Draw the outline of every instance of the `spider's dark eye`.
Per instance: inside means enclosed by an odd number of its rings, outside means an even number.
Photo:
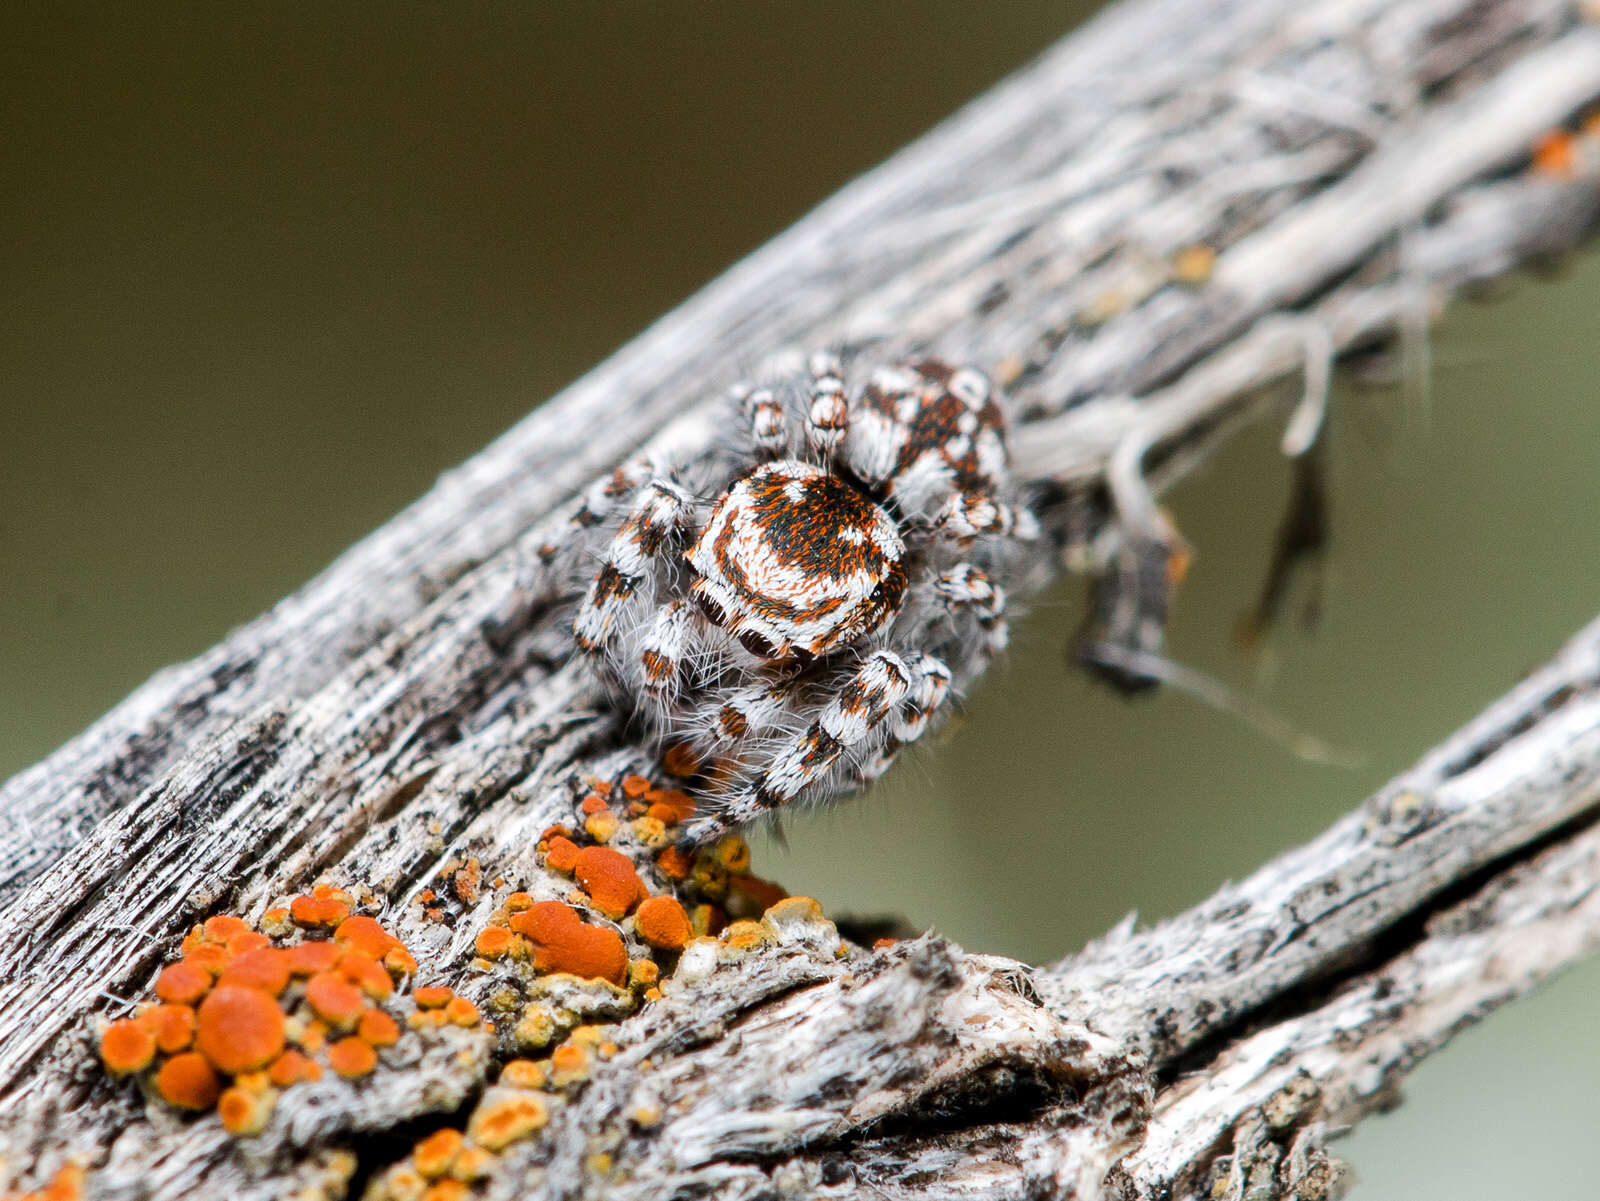
[[[738,641],[749,651],[758,657],[766,659],[777,658],[776,648],[761,634],[752,630],[743,630],[738,635]]]

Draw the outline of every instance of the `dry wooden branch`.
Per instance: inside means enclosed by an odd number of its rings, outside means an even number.
[[[1008,383],[1022,415],[1017,454],[1049,532],[1021,573],[1038,582],[1109,525],[1148,519],[1145,473],[1159,486],[1280,378],[1419,323],[1460,290],[1580,241],[1600,210],[1600,152],[1584,137],[1564,170],[1528,169],[1534,139],[1600,100],[1600,31],[1555,0],[1243,1],[1129,0],[808,217],[545,406],[296,594],[201,658],[158,675],[92,729],[0,791],[0,1138],[9,1172],[48,1172],[69,1153],[89,1157],[102,1196],[284,1195],[292,1186],[339,1196],[366,1140],[420,1115],[449,1115],[484,1086],[490,1050],[483,1037],[458,1031],[393,1058],[369,1084],[296,1085],[256,1140],[230,1140],[210,1118],[184,1124],[105,1080],[90,1050],[93,1018],[140,994],[191,923],[223,908],[253,915],[319,877],[366,883],[430,974],[484,1000],[505,980],[468,971],[472,943],[499,897],[466,895],[441,925],[408,903],[440,870],[469,856],[536,894],[564,895],[535,850],[542,829],[573,814],[573,780],[652,769],[657,748],[632,743],[569,656],[564,588],[534,550],[566,536],[570,495],[648,440],[695,455],[716,436],[708,397],[779,346],[834,342],[886,357],[914,347],[989,366]],[[1158,931],[1114,938],[1041,974],[925,939],[873,955],[846,949],[824,921],[792,908],[767,920],[756,946],[695,945],[655,1004],[617,1028],[621,1051],[500,1162],[490,1195],[839,1193],[868,1185],[886,1195],[1095,1194],[1107,1173],[1126,1196],[1157,1196],[1333,1185],[1322,1131],[1355,1118],[1452,1029],[1589,949],[1587,814],[1595,799],[1594,629],[1559,660],[1329,834]],[[1313,387],[1293,427],[1303,443],[1322,398]],[[657,892],[672,886],[625,836]]]

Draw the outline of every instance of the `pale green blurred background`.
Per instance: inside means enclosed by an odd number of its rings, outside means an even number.
[[[802,7],[502,4],[345,9],[167,6],[135,14],[9,7],[0,22],[0,778],[46,754],[163,664],[195,654],[293,588],[535,404],[803,211],[1050,43],[1090,5],[835,2]],[[1135,908],[1149,920],[1174,912],[1321,828],[1516,679],[1600,608],[1596,561],[1600,257],[1486,307],[1458,308],[1436,334],[1433,392],[1425,431],[1395,389],[1339,387],[1327,442],[1335,536],[1315,632],[1288,623],[1253,662],[1231,649],[1231,631],[1263,574],[1289,477],[1268,427],[1241,438],[1170,500],[1200,556],[1172,628],[1174,656],[1255,692],[1304,726],[1366,755],[1359,771],[1297,761],[1230,718],[1169,693],[1129,706],[1068,670],[1062,650],[1081,609],[1077,583],[1035,599],[1009,660],[984,682],[954,737],[907,760],[871,797],[791,824],[791,848],[760,847],[762,870],[840,912],[898,912],[978,948],[1040,960],[1071,950]],[[1409,1104],[1342,1145],[1373,1199],[1594,1196],[1600,1043],[1589,1022],[1600,966],[1590,965],[1474,1032],[1413,1078]]]

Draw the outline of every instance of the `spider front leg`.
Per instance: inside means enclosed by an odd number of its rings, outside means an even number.
[[[985,572],[969,563],[962,562],[935,578],[932,585],[934,595],[950,614],[959,629],[963,614],[971,613],[981,636],[981,651],[986,655],[998,654],[1008,643],[1008,626],[1005,614],[1005,593]]]
[[[574,624],[574,637],[581,651],[598,657],[612,651],[620,633],[619,621],[637,594],[651,581],[657,564],[681,544],[695,522],[695,504],[686,491],[669,481],[657,478],[644,488],[603,555],[602,564],[579,609]]]
[[[881,651],[867,657],[804,731],[780,746],[733,797],[707,807],[705,815],[693,822],[685,833],[684,842],[695,846],[711,842],[727,831],[797,799],[807,789],[825,780],[848,752],[872,752],[876,739],[893,730],[901,704],[919,682],[910,663],[895,654]]]
[[[912,652],[904,657],[915,683],[888,720],[888,737],[877,753],[858,766],[857,774],[863,782],[876,779],[887,771],[904,745],[919,739],[926,730],[935,713],[942,707],[948,697],[952,673],[939,658],[919,652]]]

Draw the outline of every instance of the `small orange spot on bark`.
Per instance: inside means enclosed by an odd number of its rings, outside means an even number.
[[[659,870],[670,879],[681,881],[687,879],[692,869],[692,859],[677,847],[673,846],[665,849],[656,857],[656,864]]]
[[[264,947],[244,952],[232,961],[218,979],[218,986],[253,988],[272,996],[278,996],[287,985],[290,977],[290,958],[288,952],[273,947]]]
[[[158,976],[154,990],[158,998],[169,1003],[191,1005],[198,1001],[210,989],[212,982],[211,973],[187,960],[164,967]]]
[[[450,1023],[458,1026],[469,1027],[477,1024],[482,1018],[476,1005],[466,997],[455,996],[445,1005],[444,1011]]]
[[[646,895],[646,891],[630,859],[618,851],[604,847],[587,847],[578,852],[574,871],[577,880],[588,893],[597,909],[612,919],[621,919]]]
[[[152,1033],[139,1021],[132,1019],[122,1019],[109,1024],[102,1033],[100,1041],[100,1055],[108,1071],[115,1075],[124,1075],[141,1071],[152,1063],[156,1050],[156,1041]]]
[[[400,1033],[398,1025],[389,1014],[378,1008],[370,1008],[362,1014],[357,1027],[357,1036],[374,1047],[390,1046],[396,1043]]]
[[[268,1069],[268,1075],[270,1082],[278,1087],[283,1088],[302,1081],[313,1081],[321,1078],[322,1070],[319,1064],[297,1050],[289,1049],[277,1058]]]
[[[155,1088],[165,1101],[177,1107],[192,1110],[207,1110],[216,1103],[220,1090],[220,1083],[215,1071],[205,1057],[197,1052],[183,1052],[165,1061],[156,1075]]]
[[[358,1037],[350,1036],[339,1040],[330,1046],[327,1053],[329,1066],[339,1075],[346,1078],[356,1078],[370,1073],[377,1066],[377,1054],[372,1046]]]
[[[342,955],[342,948],[331,942],[306,942],[287,949],[288,965],[293,976],[310,976],[329,971],[335,967]]]
[[[556,836],[548,841],[545,864],[553,870],[570,875],[576,868],[579,852],[578,846],[571,839],[561,836]]]
[[[306,998],[315,1012],[335,1029],[346,1030],[353,1028],[367,1007],[365,998],[359,989],[341,976],[330,972],[324,972],[312,977],[306,984]]]
[[[451,988],[444,986],[425,986],[414,989],[413,998],[418,1007],[425,1009],[441,1008],[455,995]]]
[[[692,935],[689,919],[681,904],[674,897],[662,895],[649,897],[640,905],[635,918],[635,928],[641,938],[651,946],[659,950],[679,951],[686,945]]]
[[[197,1015],[196,1048],[218,1069],[233,1074],[263,1068],[280,1054],[285,1044],[284,1015],[271,997],[256,989],[231,986],[220,986],[200,1004]]]
[[[614,930],[585,923],[571,907],[558,900],[537,903],[510,919],[512,928],[529,940],[534,964],[543,971],[566,971],[580,976],[605,979],[619,985],[624,981],[627,965],[626,952],[621,938]]]
[[[514,936],[510,930],[502,926],[491,925],[480,931],[475,940],[475,949],[478,955],[491,959],[501,958],[510,952],[514,943]]]

